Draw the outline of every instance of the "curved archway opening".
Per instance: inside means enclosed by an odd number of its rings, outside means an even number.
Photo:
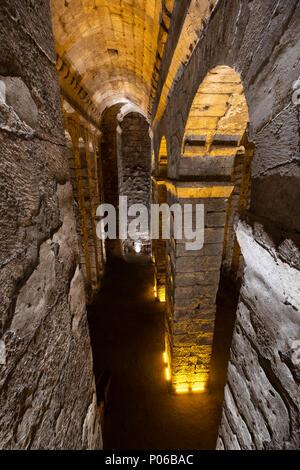
[[[166,356],[168,360],[169,379],[173,389],[178,392],[203,391],[211,379],[210,372],[215,326],[217,295],[222,272],[232,273],[234,263],[239,264],[240,255],[234,231],[234,222],[240,211],[247,206],[249,193],[250,175],[250,166],[253,150],[249,152],[246,131],[249,120],[248,109],[240,76],[228,66],[218,66],[209,72],[201,84],[193,100],[183,136],[181,157],[179,163],[178,180],[168,188],[168,199],[180,204],[184,212],[186,203],[192,205],[194,213],[196,205],[202,205],[204,216],[203,223],[204,243],[201,249],[189,252],[184,243],[173,240],[167,244],[167,303],[168,329],[166,343]]]
[[[232,154],[232,147],[237,147],[240,143],[243,136],[246,130],[249,119],[248,108],[242,85],[241,79],[238,73],[228,66],[218,66],[211,71],[202,82],[194,98],[186,125],[183,139],[182,156],[202,156],[207,155],[211,156]]]

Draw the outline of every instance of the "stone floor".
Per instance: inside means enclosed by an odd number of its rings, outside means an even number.
[[[189,395],[176,395],[168,393],[163,364],[164,336],[163,325],[164,305],[155,300],[153,290],[153,272],[151,263],[145,261],[138,263],[126,263],[120,260],[116,260],[108,264],[104,286],[88,313],[93,351],[96,382],[106,369],[110,372],[111,380],[104,422],[104,448],[117,450],[148,449],[188,449],[214,449],[221,416],[221,409],[228,357],[233,325],[236,299],[234,295],[219,294],[214,346],[213,352],[210,390],[204,393]]]

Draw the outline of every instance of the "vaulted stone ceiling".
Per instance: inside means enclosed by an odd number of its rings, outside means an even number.
[[[100,113],[107,107],[119,102],[129,102],[138,106],[145,115],[149,113],[154,91],[153,86],[157,82],[168,31],[172,20],[171,16],[176,0],[50,0],[54,35],[57,53],[61,59],[69,64],[79,83],[89,95],[93,103],[98,109]],[[178,68],[191,52],[202,26],[202,21],[209,13],[216,0],[192,0],[186,22],[179,40],[166,85],[163,89],[163,98],[159,108],[158,117],[162,115],[167,95]]]
[[[191,56],[201,36],[205,22],[209,17],[218,0],[191,0],[189,7],[182,29],[179,41],[178,42],[170,66],[167,78],[162,89],[159,105],[155,116],[155,120],[159,120],[163,114],[166,105],[167,97],[180,66],[187,63]]]
[[[66,57],[76,72],[80,74],[83,83],[95,104],[103,109],[107,106],[119,101],[128,100],[139,106],[146,112],[149,100],[151,81],[156,55],[158,34],[160,25],[159,20],[162,9],[162,0],[51,0],[53,24],[57,52],[62,57]]]

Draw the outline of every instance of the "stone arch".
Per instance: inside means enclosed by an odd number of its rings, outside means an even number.
[[[248,108],[240,76],[231,68],[227,66],[217,66],[209,72],[199,87],[193,101],[186,123],[182,145],[182,156],[209,155],[213,156],[218,155],[230,155],[232,151],[230,147],[236,147],[240,142],[246,130],[249,119]]]
[[[225,65],[220,65],[210,70],[200,85],[193,100],[187,120],[183,137],[179,172],[180,176],[203,180],[218,179],[231,181],[233,188],[227,208],[223,248],[222,270],[227,276],[237,277],[239,270],[240,252],[237,240],[234,234],[234,223],[237,219],[237,215],[248,207],[249,199],[249,190],[251,173],[250,168],[253,155],[253,146],[249,143],[246,131],[249,125],[249,112],[241,77],[233,68]]]
[[[201,204],[204,208],[204,247],[194,252],[188,250],[184,244],[173,241],[167,244],[166,288],[168,329],[165,351],[168,357],[172,387],[177,391],[199,391],[205,389],[210,377],[210,372],[216,310],[216,302],[221,272],[231,273],[234,257],[236,273],[238,269],[240,254],[234,231],[234,223],[240,210],[247,206],[250,175],[250,161],[253,153],[247,154],[247,145],[246,130],[249,121],[248,108],[240,76],[230,67],[221,65],[212,69],[201,83],[192,101],[183,134],[180,158],[178,164],[178,180],[167,186],[167,200],[170,205],[175,202],[180,204],[184,210],[184,204]]]
[[[147,213],[150,214],[151,194],[151,151],[152,147],[149,132],[149,123],[144,113],[140,111],[136,106],[128,105],[122,108],[118,116],[117,147],[118,179],[119,196],[127,197],[128,208],[133,205],[140,204],[147,209]],[[151,243],[149,235],[149,224],[150,220],[148,219],[147,227],[140,227],[138,239],[132,240],[129,236],[121,241],[122,254],[125,258],[135,256],[145,255],[150,257],[151,249]],[[133,218],[128,215],[128,227]]]
[[[105,110],[102,116],[101,127],[103,134],[101,142],[101,153],[103,157],[104,202],[114,205],[118,214],[119,208],[119,196],[127,197],[128,208],[134,204],[142,204],[149,209],[151,201],[151,139],[149,133],[149,121],[141,109],[130,102],[117,104]],[[122,240],[107,240],[108,254],[113,257],[126,257],[136,255],[143,255],[150,256],[150,241],[148,231],[140,232],[139,240],[132,241],[130,237],[124,238],[122,233]],[[119,233],[119,217],[117,217],[117,233]],[[130,222],[128,217],[127,229]]]

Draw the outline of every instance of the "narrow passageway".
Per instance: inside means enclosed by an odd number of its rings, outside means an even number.
[[[178,395],[168,393],[163,361],[164,339],[164,304],[156,301],[153,292],[153,275],[151,263],[129,263],[116,259],[108,265],[104,286],[94,303],[89,309],[89,322],[93,351],[96,382],[100,378],[104,371],[108,370],[111,378],[104,424],[104,449],[215,449],[223,396],[222,383],[225,379],[226,369],[224,369],[224,344],[216,348],[218,357],[213,359],[213,367],[222,367],[224,371],[220,381],[214,380],[214,387],[213,391],[198,394]],[[230,327],[230,318],[220,323],[219,330]],[[219,331],[222,338],[225,331]],[[216,376],[215,371],[211,373]]]

